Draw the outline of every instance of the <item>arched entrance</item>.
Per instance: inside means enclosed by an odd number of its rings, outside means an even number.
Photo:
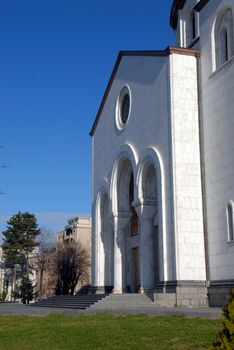
[[[138,217],[133,205],[134,199],[134,172],[130,160],[124,155],[119,161],[117,171],[115,185],[116,203],[117,211],[114,217],[114,293],[133,292],[137,291],[140,285],[139,264],[139,248],[138,225]]]
[[[131,213],[130,230],[130,234],[129,241],[130,239],[131,260],[131,264],[130,269],[131,277],[130,288],[131,292],[138,292],[138,291],[140,287],[140,262],[139,257],[140,259],[139,246],[139,225],[138,216],[134,206],[134,192],[133,175],[132,175],[130,183],[129,192],[129,208]]]
[[[158,236],[159,232],[158,223],[158,215],[159,211],[158,208],[159,204],[158,199],[157,173],[154,165],[150,159],[146,159],[142,164],[140,169],[139,184],[139,193],[140,197],[136,205],[136,209],[139,219],[140,225],[140,270],[141,292],[154,290],[156,282],[159,280],[159,245]]]

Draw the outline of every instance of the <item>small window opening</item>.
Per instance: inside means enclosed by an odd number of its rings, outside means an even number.
[[[138,234],[138,216],[135,209],[132,205],[132,203],[134,200],[134,185],[133,172],[131,175],[129,187],[129,207],[131,214],[131,236],[139,235]]]
[[[225,60],[227,61],[229,57],[228,50],[228,34],[226,29],[224,34],[225,46]]]
[[[131,220],[131,236],[132,236],[138,235],[138,216],[134,208],[132,206],[131,215],[132,213]]]
[[[192,37],[193,39],[196,38],[196,18],[194,10],[192,13]]]
[[[128,93],[126,93],[123,99],[121,107],[121,120],[123,124],[127,124],[126,123],[128,119],[130,108],[130,98]]]
[[[220,65],[224,64],[229,58],[228,41],[228,33],[226,28],[223,28],[220,34]]]
[[[233,208],[231,204],[228,204],[227,207],[227,213],[228,229],[228,237],[229,241],[233,241],[234,239],[234,233],[233,216]]]
[[[129,207],[131,208],[132,203],[134,199],[134,187],[133,176],[133,172],[131,175],[129,187]]]
[[[229,9],[224,12],[224,13],[217,21],[215,29],[215,43],[216,65],[216,69],[218,68],[226,62],[232,57],[233,53],[233,18],[232,11]]]

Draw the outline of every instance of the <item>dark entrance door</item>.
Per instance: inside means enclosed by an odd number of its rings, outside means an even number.
[[[136,248],[132,248],[132,288],[132,292],[138,292],[139,286],[140,288],[139,270],[139,250],[137,246]]]

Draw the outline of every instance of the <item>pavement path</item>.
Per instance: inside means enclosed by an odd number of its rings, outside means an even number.
[[[29,306],[21,304],[1,303],[0,306],[0,315],[18,315],[41,316],[45,316],[51,313],[60,313],[72,315],[87,314],[94,314],[98,312],[109,312],[115,314],[139,314],[162,315],[181,315],[189,317],[196,317],[218,319],[221,317],[222,312],[222,308],[166,308],[155,306],[145,308],[143,307],[129,308],[123,307],[125,308],[98,310],[99,311],[91,310],[68,309],[62,308],[57,308],[37,307]]]

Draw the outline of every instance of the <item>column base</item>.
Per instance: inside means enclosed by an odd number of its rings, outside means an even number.
[[[89,294],[105,294],[105,287],[103,286],[92,286],[89,291]]]
[[[157,283],[155,290],[154,297],[155,302],[160,306],[173,307],[187,307],[191,308],[198,307],[209,307],[208,300],[208,291],[206,285],[206,281],[166,281]]]
[[[120,289],[113,289],[112,292],[112,294],[122,294],[126,293],[126,290]]]
[[[209,305],[215,307],[223,307],[227,302],[230,295],[231,290],[234,290],[234,280],[217,280],[215,281],[210,281],[210,285],[208,289],[209,294]]]
[[[153,293],[154,291],[154,289],[152,288],[148,288],[140,287],[138,291],[139,294],[144,294]]]

